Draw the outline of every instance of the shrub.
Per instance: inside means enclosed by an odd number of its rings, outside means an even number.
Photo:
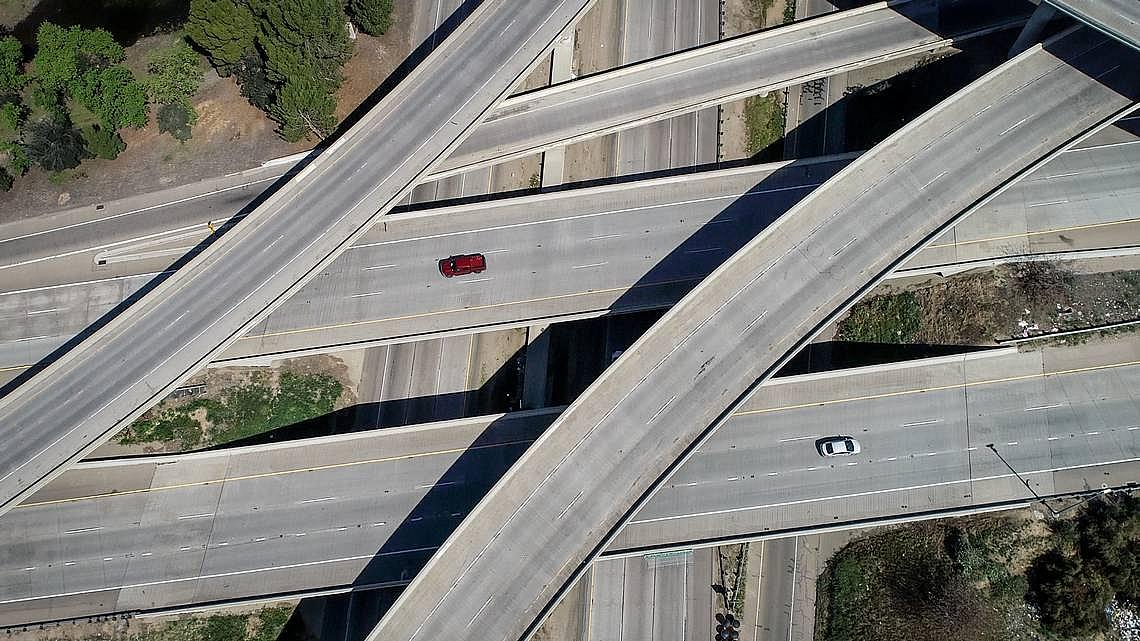
[[[14,135],[22,125],[27,114],[27,110],[22,104],[12,101],[0,105],[0,135],[6,135],[10,137]]]
[[[0,37],[0,96],[17,93],[25,83],[26,79],[21,70],[23,60],[21,44],[17,39],[11,36]]]
[[[81,130],[89,151],[97,157],[109,160],[116,158],[126,147],[125,143],[116,131],[104,128],[97,125],[91,125]]]
[[[145,126],[148,120],[147,99],[145,90],[126,67],[114,66],[101,69],[88,71],[76,82],[72,84],[72,95],[81,103],[100,118],[109,127],[115,129],[126,127],[139,128]]]
[[[181,102],[159,106],[157,113],[157,119],[160,132],[169,133],[177,140],[184,142],[192,138],[192,127],[197,118],[197,113],[191,105]]]
[[[22,175],[27,171],[31,164],[25,149],[16,142],[12,141],[0,142],[0,152],[7,154],[7,169],[15,175]]]
[[[188,99],[197,93],[204,73],[200,63],[200,56],[185,41],[179,41],[173,45],[148,56],[147,65],[148,74],[144,82],[151,101],[160,104],[169,104]]]
[[[364,32],[371,35],[380,35],[386,32],[392,23],[391,13],[393,6],[392,0],[351,0],[348,4],[348,10],[354,22]]]
[[[0,166],[0,191],[6,192],[10,190],[13,184],[14,180],[13,176],[4,168]]]
[[[84,158],[90,157],[81,133],[72,126],[70,122],[57,119],[51,119],[35,123],[28,128],[28,139],[24,146],[29,159],[48,171],[57,172],[77,167]]]

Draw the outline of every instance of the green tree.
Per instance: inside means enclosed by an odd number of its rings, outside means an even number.
[[[245,0],[191,0],[189,14],[185,29],[190,40],[204,51],[214,65],[224,75],[228,75],[244,54],[252,49],[258,32],[257,21]]]
[[[95,125],[84,127],[81,131],[89,152],[100,158],[112,160],[118,156],[126,147],[125,143],[116,131]]]
[[[255,13],[261,18],[261,29],[256,41],[264,54],[269,78],[280,85],[299,78],[309,78],[324,85],[330,94],[341,84],[341,67],[352,51],[346,28],[347,17],[339,0],[252,0]]]
[[[349,0],[348,10],[355,24],[359,26],[361,30],[370,35],[380,35],[384,33],[391,27],[392,21],[391,14],[393,7],[393,0]]]
[[[124,57],[124,50],[107,31],[100,29],[88,30],[75,26],[65,29],[46,21],[37,31],[37,51],[32,63],[34,75],[47,91],[61,92],[66,91],[87,71],[106,67],[122,61]]]
[[[157,120],[160,132],[169,133],[178,140],[184,142],[192,137],[192,127],[197,119],[197,113],[190,104],[183,102],[177,102],[160,106],[157,112]]]
[[[1072,637],[1087,636],[1106,628],[1105,606],[1113,599],[1113,591],[1107,579],[1094,569],[1082,563],[1081,558],[1065,556],[1055,551],[1045,554],[1036,561],[1031,573],[1033,594],[1039,608],[1041,621],[1049,630],[1061,636]]]
[[[24,148],[16,142],[4,142],[0,144],[0,153],[7,155],[7,169],[12,173],[16,175],[22,175],[27,171],[30,166],[30,161]]]
[[[29,159],[48,171],[61,171],[78,166],[82,160],[89,157],[85,142],[80,132],[73,127],[70,122],[58,119],[50,119],[32,124],[28,129],[27,140],[24,147]]]
[[[14,137],[23,123],[27,114],[27,110],[21,103],[14,101],[10,101],[0,105],[0,137],[6,138],[10,138]]]
[[[151,101],[160,104],[167,104],[189,99],[198,91],[204,73],[200,63],[200,56],[185,42],[180,40],[172,46],[154,53],[147,59],[147,74],[144,84]]]
[[[21,70],[23,59],[21,43],[11,35],[0,38],[0,97],[17,93],[23,86],[26,79]]]
[[[268,77],[264,63],[258,51],[250,50],[234,68],[234,74],[239,81],[241,94],[248,99],[251,104],[263,111],[268,112],[274,100],[277,87]]]
[[[334,114],[335,106],[335,97],[320,83],[304,78],[298,78],[285,84],[276,95],[276,99],[271,107],[270,114],[280,125],[280,133],[285,140],[292,142],[298,141],[310,134],[319,139],[329,134],[337,124]]]
[[[94,113],[109,127],[115,129],[126,127],[139,128],[145,126],[148,120],[147,101],[145,89],[125,67],[117,65],[99,69],[93,69],[84,73],[78,81],[72,83],[72,94],[77,100]]]

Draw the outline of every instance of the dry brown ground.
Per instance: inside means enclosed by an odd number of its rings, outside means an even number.
[[[1137,318],[1140,304],[1140,275],[1135,272],[1107,272],[1075,275],[1065,267],[1046,263],[1024,263],[946,279],[915,290],[922,309],[922,325],[917,338],[921,342],[931,344],[991,344],[997,339],[1075,329]]]
[[[36,168],[17,180],[12,192],[0,193],[0,223],[70,207],[86,205],[193,182],[258,166],[265,161],[309,149],[314,142],[287,143],[277,136],[274,123],[242,97],[234,78],[221,78],[210,69],[194,102],[199,114],[192,139],[184,144],[159,131],[153,119],[145,128],[121,132],[128,148],[114,161],[91,159],[54,182],[49,173]],[[378,39],[359,33],[353,55],[344,68],[346,80],[338,95],[337,116],[341,119],[362,103],[410,52],[408,3],[396,3],[393,28]],[[143,39],[128,49],[128,66],[140,74],[147,52],[172,41],[175,36],[167,34]]]
[[[763,10],[763,4],[757,0],[725,0],[725,19],[722,37],[727,38],[756,31],[760,29],[776,26],[783,22],[785,0],[775,0],[771,6]],[[748,132],[744,115],[746,100],[738,100],[720,106],[720,133],[719,160],[724,161],[740,160],[749,157],[748,146]]]

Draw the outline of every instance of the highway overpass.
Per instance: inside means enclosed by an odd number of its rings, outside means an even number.
[[[379,341],[397,341],[547,320],[668,307],[772,219],[848,162],[849,158],[817,159],[659,179],[389,216],[384,227],[371,230],[309,285],[219,357],[224,362],[273,354],[296,354]],[[1064,153],[992,201],[984,209],[947,232],[900,268],[900,274],[953,270],[1007,257],[1103,249],[1140,247],[1140,226],[1133,204],[1140,195],[1140,142],[1121,144],[1107,140]],[[145,272],[134,277],[112,278],[69,287],[32,288],[0,295],[0,379],[40,359],[147,283],[154,275]],[[491,270],[470,282],[442,283],[429,259],[460,251],[490,251]],[[124,267],[159,267],[163,264],[146,258],[150,240],[139,240],[102,253],[116,252]],[[35,271],[52,271],[44,262]]]
[[[656,488],[766,377],[908,255],[1047,158],[1128,111],[1140,89],[1140,70],[1117,65],[1120,46],[1082,29],[1033,48],[976,81],[902,129],[833,177],[728,260],[672,309],[570,406],[474,509],[407,588],[368,638],[410,640],[436,638],[525,639],[559,598]]]
[[[457,30],[352,127],[226,234],[107,324],[0,401],[0,440],[8,444],[0,455],[0,512],[7,509],[149,408],[314,277],[426,176],[428,169],[444,159],[550,46],[562,31],[585,11],[589,0],[547,0],[528,2],[523,8],[506,0],[487,0]]]
[[[1136,49],[1140,49],[1140,3],[1135,0],[1043,0],[1048,4],[1079,21],[1108,35]]]
[[[909,0],[888,5],[884,3],[697,48],[511,98],[464,142],[462,163],[501,162],[512,155],[529,153],[614,129],[665,118],[676,112],[738,97],[926,51],[935,51],[951,45],[954,40],[984,34],[1019,22],[1025,14],[1017,3],[986,8],[987,2],[976,0],[939,7],[935,0]],[[192,186],[168,190],[168,194],[144,195],[101,205],[98,210],[86,207],[0,226],[0,265],[7,290],[61,283],[49,280],[55,268],[43,265],[44,261],[90,270],[102,277],[126,275],[116,252],[124,239],[144,237],[154,242],[158,261],[163,267],[180,254],[168,250],[190,246],[208,236],[211,220],[215,228],[256,198],[261,190],[294,167],[288,162],[202,183],[196,191]],[[635,109],[640,115],[632,119],[612,105]],[[668,80],[667,90],[655,84]],[[831,57],[819,57],[817,47]],[[941,25],[950,35],[938,34]]]
[[[558,414],[554,409],[203,453],[80,463],[0,520],[0,626],[358,586],[406,582],[491,485]],[[776,379],[765,383],[729,421],[678,470],[623,531],[607,552],[612,555],[790,533],[801,529],[853,525],[979,509],[1029,498],[1024,486],[984,446],[992,441],[1041,494],[1078,492],[1105,483],[1115,486],[1140,481],[1140,408],[1132,393],[1140,382],[1140,340],[1130,335],[1101,343],[1020,353],[1010,350]],[[812,441],[840,424],[864,445],[863,456],[835,464],[817,456]]]
[[[439,167],[435,175],[449,175],[573,142],[692,112],[729,101],[900,58],[945,49],[958,41],[1021,25],[1029,14],[1029,7],[1020,3],[995,3],[979,0],[949,3],[938,0],[909,0],[877,3],[699,47],[506,99]]]

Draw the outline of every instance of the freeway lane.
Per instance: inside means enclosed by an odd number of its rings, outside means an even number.
[[[588,0],[551,0],[527,3],[524,10],[505,0],[486,1],[438,48],[370,112],[280,190],[196,258],[94,334],[0,401],[0,439],[7,444],[0,459],[0,510],[7,509],[147,409],[325,267],[375,220],[402,199],[435,163],[444,158],[588,4]]]
[[[222,359],[322,348],[364,340],[391,339],[429,332],[463,331],[491,325],[670,305],[778,212],[782,212],[846,162],[815,159],[779,169],[782,165],[761,166],[444,209],[414,216],[392,215],[383,228],[372,230],[295,297],[226,351]],[[1105,143],[1063,153],[945,234],[904,265],[904,269],[935,268],[998,257],[1140,245],[1140,223],[1133,205],[1140,196],[1140,143]],[[151,276],[144,276],[0,295],[0,363],[0,381],[46,354],[142,286]],[[457,237],[465,239],[462,246],[491,251],[492,269],[474,282],[442,283],[425,257],[452,254]],[[526,284],[504,291],[503,282]],[[647,288],[649,282],[673,284]],[[762,181],[765,189],[748,191]]]
[[[1127,111],[1140,91],[1140,69],[1117,62],[1124,53],[1116,42],[1081,30],[1031,49],[971,84],[881,143],[812,193],[709,276],[624,354],[566,410],[487,495],[418,574],[368,639],[476,638],[489,640],[525,638],[663,478],[759,383],[903,259],[998,190],[1092,130],[1102,127]]]
[[[436,171],[442,175],[568,143],[688,113],[736,99],[878,63],[949,46],[953,40],[1020,24],[1028,14],[1028,5],[968,0],[950,3],[922,0],[893,3],[878,3],[713,44],[671,56],[507,99]]]
[[[736,96],[785,86],[806,77],[825,77],[838,71],[948,46],[951,41],[913,22],[908,16],[919,16],[923,22],[946,22],[952,36],[963,37],[986,33],[1023,15],[1023,7],[1010,3],[984,11],[982,0],[950,4],[943,10],[932,9],[932,0],[920,0],[887,7],[882,4],[817,21],[771,30],[577,80],[510,99],[491,116],[496,125],[481,125],[465,144],[465,153],[488,163],[504,161],[507,155],[525,155],[559,143],[565,137],[595,136],[613,126],[613,119],[625,114],[612,106],[639,104],[650,119],[664,117],[681,102],[716,104]],[[248,171],[238,180],[226,177],[205,183],[210,195],[188,193],[188,188],[171,189],[174,206],[155,208],[155,197],[138,196],[121,205],[109,204],[104,214],[87,208],[6,225],[0,233],[0,269],[5,270],[7,289],[56,284],[61,281],[30,283],[13,276],[12,266],[62,255],[72,257],[72,268],[91,269],[95,251],[115,248],[120,239],[179,230],[192,234],[194,241],[207,236],[207,223],[228,218],[271,181],[283,174],[289,166]],[[95,270],[104,277],[126,274],[111,262]],[[650,84],[668,76],[667,91],[649,91]],[[452,180],[441,194],[458,195],[459,180]],[[820,59],[816,46],[837,54],[835,58]],[[37,264],[30,277],[42,279],[48,275]],[[165,265],[180,252],[164,255]],[[429,196],[442,195],[432,189]]]
[[[558,413],[549,411],[458,421],[208,453],[79,464],[0,520],[0,625],[341,586],[407,580],[508,465]],[[1140,408],[1132,392],[1140,380],[1140,340],[1129,339],[976,358],[944,358],[769,381],[660,491],[616,542],[614,553],[635,546],[678,546],[697,539],[743,537],[774,527],[793,528],[834,524],[833,514],[851,519],[878,518],[916,511],[977,506],[1025,496],[1024,486],[992,463],[968,450],[996,441],[1014,466],[1029,473],[1047,457],[1080,469],[1032,475],[1040,490],[1073,491],[1104,480],[1115,485],[1140,480],[1140,464],[1110,466],[1105,461],[1140,458]],[[812,451],[810,425],[850,424],[868,448],[858,466],[830,466]],[[1032,409],[1058,402],[1045,396],[1059,389],[1068,393],[1061,407]],[[477,441],[477,449],[453,467],[460,453]],[[383,547],[386,560],[369,566],[372,555]],[[434,501],[419,504],[432,485]]]
[[[1045,0],[1051,5],[1065,13],[1135,48],[1140,49],[1140,3],[1135,0]]]

